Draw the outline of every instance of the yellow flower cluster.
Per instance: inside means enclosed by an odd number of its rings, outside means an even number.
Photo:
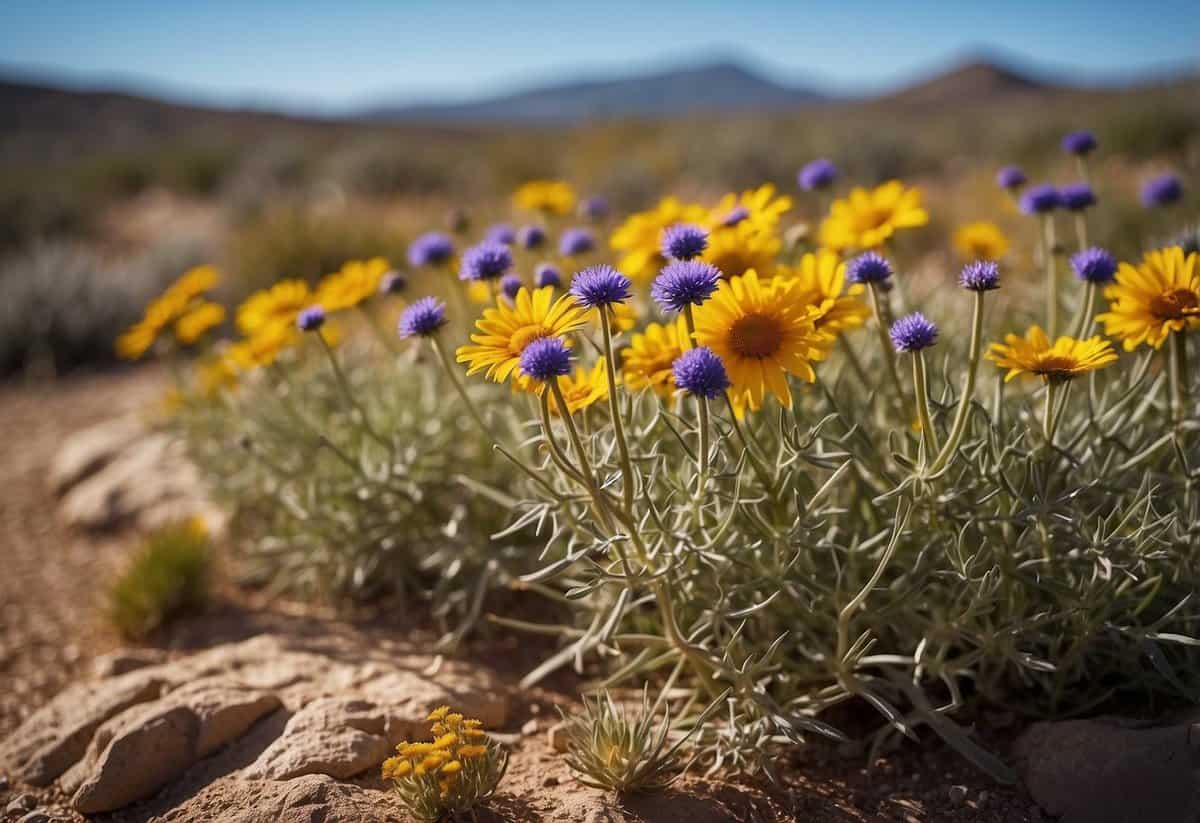
[[[870,190],[860,187],[854,187],[846,198],[835,200],[828,215],[821,224],[819,238],[822,246],[839,253],[869,250],[883,247],[899,229],[925,226],[930,218],[922,205],[922,194],[919,189],[906,187],[900,181],[892,180]]]
[[[464,718],[462,714],[451,712],[448,706],[442,706],[431,712],[427,719],[432,721],[431,730],[434,739],[430,742],[403,742],[396,747],[397,755],[386,760],[382,765],[382,777],[397,783],[425,778],[436,779],[438,791],[444,799],[452,794],[465,770],[469,770],[475,761],[487,758],[490,753],[489,739],[479,720]]]
[[[388,261],[380,256],[364,261],[354,260],[346,262],[340,270],[326,276],[319,285],[313,302],[330,314],[354,307],[366,301],[377,293],[384,276],[390,269]]]
[[[199,341],[211,330],[225,321],[225,308],[203,297],[219,284],[220,276],[217,270],[208,264],[187,271],[158,297],[148,304],[141,320],[122,334],[116,341],[116,353],[124,359],[135,360],[145,355],[160,337],[164,330],[172,328],[176,341],[183,345],[192,345]]]
[[[963,260],[968,262],[977,260],[998,261],[1006,255],[1009,245],[1007,238],[996,224],[985,221],[977,221],[962,225],[955,233],[954,238],[955,249]]]
[[[541,212],[545,214],[563,216],[571,213],[575,206],[577,198],[574,188],[565,182],[553,180],[534,180],[521,185],[513,194],[513,204],[519,209]]]

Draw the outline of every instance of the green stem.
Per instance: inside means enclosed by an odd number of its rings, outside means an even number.
[[[1075,214],[1075,226],[1079,251],[1084,251],[1088,246],[1088,238],[1087,223],[1085,213],[1081,211]]]
[[[1055,401],[1057,397],[1059,383],[1055,382],[1049,382],[1046,386],[1044,415],[1043,424],[1043,438],[1047,447],[1052,446],[1054,434],[1054,419]]]
[[[498,442],[471,399],[459,376],[456,365],[450,358],[449,353],[440,343],[436,337],[431,337],[430,341],[468,412],[481,431],[493,442]]]
[[[1056,241],[1054,217],[1052,213],[1048,213],[1043,216],[1043,235],[1042,239],[1044,272],[1046,292],[1046,313],[1047,333],[1051,340],[1056,339],[1058,332],[1058,318],[1059,286],[1057,274],[1057,257],[1055,249]]]
[[[867,376],[864,366],[846,335],[839,335],[838,342],[844,355],[852,370],[860,382],[865,387],[870,387],[872,383]]]
[[[701,500],[707,480],[709,469],[710,431],[709,410],[707,398],[701,395],[695,395],[698,409],[698,449],[697,460],[698,466],[697,483],[695,495],[697,502]],[[692,307],[689,303],[684,309],[685,319],[690,340],[694,343],[695,326]]]
[[[870,292],[877,331],[884,360],[899,403],[905,417],[905,427],[911,425],[913,418],[913,411],[900,378],[894,350],[888,332],[888,328],[882,303],[883,299],[877,283],[870,283]]]
[[[774,482],[765,466],[761,461],[751,441],[747,436],[735,412],[730,395],[727,391],[724,396],[726,401],[733,427],[745,449],[752,468],[767,491],[769,496],[774,497]]]
[[[317,330],[315,334],[327,356],[340,389],[352,413],[360,419],[365,430],[371,438],[375,440],[387,449],[391,450],[392,444],[378,434],[371,424],[364,407],[360,404],[355,396],[348,380],[332,348],[321,331]]]
[[[606,374],[610,412],[612,419],[623,479],[622,487],[624,507],[632,511],[634,494],[634,478],[630,456],[619,407],[619,400],[616,383],[617,365],[613,348],[610,323],[611,319],[611,308],[606,305],[601,307],[601,321],[604,350],[607,363]],[[553,387],[557,393],[557,384]]]
[[[923,466],[929,456],[935,454],[937,450],[935,432],[934,434],[928,403],[928,391],[926,369],[923,351],[917,351],[912,354],[912,366],[918,417],[921,429],[921,438],[922,444],[920,461]]]
[[[954,420],[947,440],[929,469],[929,474],[936,474],[944,468],[953,457],[964,435],[976,384],[978,368],[982,352],[982,338],[985,292],[975,292],[968,367]]]
[[[1171,334],[1169,340],[1170,367],[1169,371],[1172,390],[1171,396],[1172,420],[1177,424],[1181,422],[1187,418],[1190,401],[1190,393],[1185,332],[1181,330]]]
[[[1096,288],[1095,284],[1089,281],[1085,286],[1084,292],[1073,327],[1072,336],[1077,339],[1082,339],[1087,333],[1091,327],[1094,309]]]

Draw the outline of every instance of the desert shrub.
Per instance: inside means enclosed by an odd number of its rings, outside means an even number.
[[[208,599],[212,561],[210,541],[206,528],[198,521],[191,521],[163,528],[151,534],[133,556],[127,569],[109,587],[106,615],[110,623],[128,640],[141,640],[180,616],[203,609]]]

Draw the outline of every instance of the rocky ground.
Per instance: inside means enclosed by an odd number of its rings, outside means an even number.
[[[162,384],[154,372],[144,371],[0,389],[0,429],[6,436],[0,467],[7,482],[0,496],[0,596],[0,681],[0,820],[205,821],[400,821],[405,818],[378,777],[378,766],[398,740],[420,736],[428,709],[447,702],[483,719],[512,749],[510,772],[481,819],[511,821],[899,821],[1026,821],[1195,823],[1200,817],[1200,729],[1183,718],[1157,726],[1107,720],[1038,725],[1023,731],[1009,720],[988,731],[988,743],[1020,768],[1026,788],[997,786],[937,741],[907,745],[869,764],[861,747],[814,745],[780,766],[788,786],[688,777],[661,794],[619,799],[575,783],[557,748],[557,710],[574,711],[577,683],[565,676],[540,689],[521,691],[515,684],[545,650],[513,637],[485,636],[456,660],[435,656],[424,633],[385,615],[351,623],[288,604],[265,602],[226,584],[211,611],[172,626],[145,648],[124,648],[100,618],[102,583],[118,571],[136,530],[197,506],[196,483],[170,446],[119,420],[154,403]],[[75,440],[67,436],[98,423],[105,427]]]

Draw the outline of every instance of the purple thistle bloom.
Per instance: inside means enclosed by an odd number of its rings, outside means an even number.
[[[301,331],[308,332],[316,331],[322,327],[326,320],[326,311],[319,305],[313,305],[301,311],[297,318],[296,325]]]
[[[896,321],[890,329],[890,336],[897,353],[918,352],[935,344],[938,336],[938,330],[936,325],[925,317],[921,312],[914,312]]]
[[[1024,185],[1027,181],[1026,174],[1017,166],[1010,165],[1001,168],[997,173],[996,178],[996,184],[1007,190],[1015,190]]]
[[[1091,186],[1086,181],[1063,186],[1059,193],[1063,207],[1070,211],[1076,212],[1085,210],[1098,202]]]
[[[681,223],[670,226],[664,231],[661,246],[662,255],[668,259],[683,260],[690,260],[700,256],[708,246],[708,232],[699,226]]]
[[[450,259],[454,252],[453,242],[449,236],[439,232],[429,232],[419,236],[408,246],[407,253],[408,262],[415,267],[440,264]]]
[[[400,317],[398,327],[399,335],[403,338],[431,336],[447,322],[445,311],[446,307],[445,303],[433,297],[425,297],[414,302],[405,308]]]
[[[407,288],[408,282],[404,274],[397,271],[386,272],[380,282],[379,291],[380,294],[391,295],[397,294],[402,292]]]
[[[499,223],[493,225],[486,230],[483,241],[511,245],[516,241],[516,233],[512,226],[506,223]]]
[[[881,255],[875,252],[867,252],[849,261],[847,268],[847,279],[852,283],[861,284],[882,282],[888,280],[893,274],[893,270],[889,261]]]
[[[500,290],[509,300],[515,300],[518,293],[523,285],[520,276],[514,273],[510,273],[503,276],[500,281]]]
[[[590,220],[600,220],[607,216],[610,210],[607,199],[602,196],[596,195],[583,199],[579,204],[579,212],[580,216]]]
[[[960,273],[959,282],[962,287],[968,290],[979,292],[998,289],[1000,277],[998,264],[993,261],[976,261],[966,265]]]
[[[535,270],[535,283],[536,287],[540,288],[548,286],[556,287],[560,287],[562,282],[560,270],[551,263],[540,263]]]
[[[517,241],[524,249],[533,249],[541,247],[547,238],[544,230],[541,226],[535,225],[527,225],[520,228],[517,234]]]
[[[610,265],[601,264],[584,269],[574,276],[570,291],[581,304],[589,308],[596,308],[622,302],[630,297],[631,280]]]
[[[682,312],[687,305],[700,305],[716,291],[721,277],[721,272],[714,266],[708,263],[694,260],[673,262],[664,267],[653,283],[651,289],[651,296],[665,312]]]
[[[1143,186],[1140,197],[1142,205],[1146,207],[1164,206],[1172,204],[1181,199],[1183,194],[1183,188],[1180,179],[1174,173],[1166,173],[1152,179]]]
[[[745,220],[750,216],[750,211],[746,206],[739,204],[732,208],[723,218],[721,222],[722,226],[727,227],[733,227]]]
[[[1054,186],[1047,184],[1039,184],[1028,189],[1020,198],[1020,209],[1027,214],[1043,214],[1051,212],[1061,205],[1061,198],[1059,192]]]
[[[512,267],[512,253],[506,244],[493,241],[486,241],[478,245],[469,248],[463,253],[460,270],[460,280],[492,280],[500,277]]]
[[[541,381],[569,374],[571,363],[570,353],[562,339],[557,337],[543,337],[530,342],[524,349],[520,357],[520,370],[526,376]]]
[[[1074,254],[1070,259],[1071,265],[1077,277],[1081,280],[1097,284],[1102,284],[1110,282],[1114,279],[1118,266],[1117,261],[1111,253],[1099,247],[1092,247]]]
[[[799,172],[797,178],[799,186],[806,191],[820,190],[829,187],[837,177],[838,169],[831,161],[825,158],[820,158],[807,163]]]
[[[707,347],[697,347],[684,352],[673,364],[673,375],[677,386],[691,394],[709,399],[717,398],[731,385],[723,362],[717,354]]]
[[[589,229],[577,227],[565,229],[559,238],[559,252],[566,257],[584,254],[591,251],[595,248],[595,239],[593,234]]]
[[[1062,148],[1067,152],[1074,155],[1085,155],[1096,149],[1098,145],[1096,138],[1092,132],[1084,130],[1069,133],[1062,139]]]

